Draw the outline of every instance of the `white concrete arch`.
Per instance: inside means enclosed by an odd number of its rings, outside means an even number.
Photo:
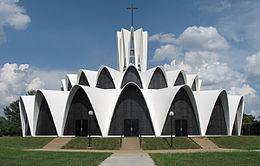
[[[82,74],[84,74],[88,82],[90,87],[94,87],[96,86],[96,82],[95,82],[97,75],[98,72],[96,71],[81,69],[80,69],[77,74],[77,77],[76,84],[79,84],[80,79]]]
[[[66,87],[67,87],[66,91],[69,91],[69,87],[70,89],[69,84],[71,84],[71,88],[75,85],[77,84],[77,74],[67,74],[65,79]]]
[[[166,72],[167,78],[168,87],[173,86],[174,86],[175,83],[180,73],[181,73],[184,79],[184,84],[187,84],[187,78],[186,74],[184,70],[175,70],[171,71],[168,71]]]
[[[242,123],[242,119],[244,108],[244,103],[243,98],[242,96],[232,95],[228,95],[229,110],[230,116],[230,131],[229,135],[232,135],[232,131],[235,123],[236,117],[237,119],[238,131],[238,135],[240,135],[241,127]]]
[[[117,92],[117,98],[115,104],[114,104],[112,113],[111,117],[109,121],[108,129],[107,133],[108,133],[111,125],[113,116],[117,105],[120,98],[120,97],[126,88],[130,86],[134,86],[141,94],[143,98],[148,109],[148,111],[150,115],[151,120],[153,129],[155,133],[156,136],[156,130],[154,126],[155,120],[156,117],[151,115],[150,111],[151,107],[151,105],[148,105],[147,100],[146,102],[146,98],[143,93],[143,90],[141,89],[140,88],[137,84],[133,82],[130,82],[128,83],[121,89]]]
[[[107,66],[103,65],[99,68],[99,69],[97,73],[97,75],[95,81],[95,87],[97,84],[97,82],[103,69],[106,68],[109,72],[110,76],[111,75],[113,83],[114,83],[116,89],[119,89],[121,84],[120,83],[119,79],[120,80],[121,80],[123,76],[123,74],[122,73]]]
[[[59,136],[61,136],[61,132],[62,122],[64,114],[65,106],[69,94],[70,93],[66,91],[62,91],[44,90],[38,90],[36,93],[35,97],[34,114],[34,118],[33,133],[34,137],[36,134],[36,130],[40,108],[42,101],[45,99],[47,103],[53,120],[58,137]]]
[[[110,121],[113,110],[113,107],[117,98],[117,94],[121,90],[113,89],[104,89],[88,87],[86,86],[77,85],[72,88],[67,101],[65,109],[64,116],[62,123],[62,135],[64,132],[64,130],[69,110],[73,99],[76,93],[79,89],[82,89],[85,93],[89,100],[91,104],[97,120],[99,126],[101,131],[102,136],[107,136],[109,121]]]
[[[186,76],[187,80],[186,84],[191,88],[192,88],[194,81],[196,86],[196,91],[198,91],[199,82],[198,75],[194,74],[189,75],[188,73]]]
[[[231,133],[230,132],[230,121],[229,114],[228,103],[227,94],[225,90],[213,90],[209,91],[197,91],[193,92],[197,106],[199,114],[201,127],[201,135],[204,136],[205,136],[206,132],[213,110],[218,98],[220,97],[224,111],[225,120],[227,129],[227,134]]]
[[[142,77],[140,73],[140,71],[138,71],[136,67],[132,64],[130,64],[126,69],[123,74],[123,75],[120,80],[120,88],[121,88],[123,81],[127,72],[130,68],[134,68],[132,69],[136,70],[137,74],[138,72],[138,78],[139,76],[143,89],[144,87],[144,82]]]
[[[34,123],[33,119],[34,109],[35,96],[33,95],[29,95],[27,96],[22,96],[20,97],[19,106],[21,122],[22,131],[22,135],[25,136],[25,117],[23,113],[24,111],[26,114],[27,118],[30,129],[31,136],[33,133],[33,121]],[[23,107],[24,105],[24,109]],[[25,110],[22,110],[23,109]]]
[[[157,66],[153,68],[142,72],[140,74],[143,80],[143,84],[144,82],[143,87],[144,89],[148,89],[149,85],[154,74],[157,69],[161,70],[164,76],[167,86],[168,88],[168,85],[167,76],[165,71],[163,67],[161,66]]]

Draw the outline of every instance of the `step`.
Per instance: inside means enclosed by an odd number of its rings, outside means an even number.
[[[140,144],[139,140],[140,141],[138,137],[125,137],[123,138],[122,139],[122,143],[121,150],[140,150]]]
[[[219,148],[216,144],[206,137],[192,137],[191,139],[200,146],[201,146],[202,149],[215,149]]]
[[[43,149],[60,149],[69,142],[72,138],[66,138],[59,137],[55,138],[43,147]]]

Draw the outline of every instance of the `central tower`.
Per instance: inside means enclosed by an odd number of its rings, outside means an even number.
[[[118,58],[118,69],[121,73],[122,72],[130,65],[134,65],[139,71],[143,71],[147,70],[147,51],[148,33],[141,28],[135,31],[133,25],[133,10],[138,8],[134,8],[132,4],[131,7],[126,9],[131,9],[131,26],[130,31],[123,28],[122,28],[120,32],[117,32],[117,38]]]

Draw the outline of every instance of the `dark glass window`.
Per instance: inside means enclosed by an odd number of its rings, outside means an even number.
[[[143,88],[141,80],[139,76],[138,72],[135,67],[132,66],[128,68],[124,76],[121,86],[122,89],[127,83],[132,82],[136,83],[140,88]]]
[[[43,98],[40,108],[38,118],[36,129],[36,135],[57,135],[57,133],[52,116],[50,112],[50,110],[45,98]]]
[[[175,82],[174,86],[183,85],[185,84],[184,78],[182,73],[179,73],[179,74]]]
[[[104,89],[115,89],[115,86],[112,78],[107,68],[103,68],[99,76],[96,87]]]
[[[82,85],[89,86],[89,83],[84,73],[82,72],[81,76],[80,77],[79,84]]]
[[[86,122],[86,121],[91,124],[89,125],[85,124],[91,128],[92,129],[87,129],[87,134],[91,130],[91,135],[101,135],[101,133],[95,114],[95,112],[86,94],[83,89],[80,88],[76,93],[73,99],[69,109],[65,125],[64,131],[64,135],[76,135],[76,131],[77,127],[76,123],[80,121]],[[94,114],[91,116],[87,115],[89,110],[93,110],[94,112]]]
[[[125,120],[134,121],[138,121],[138,131],[136,131],[142,135],[154,135],[154,131],[151,120],[147,105],[140,91],[137,87],[133,85],[129,85],[129,86],[125,88],[118,100],[111,122],[110,126],[109,135],[120,135],[125,133],[124,130]]]
[[[176,131],[175,122],[181,122],[179,121],[186,122],[187,122],[186,127],[186,131],[188,135],[200,135],[200,133],[193,107],[190,100],[188,95],[184,88],[181,88],[176,95],[172,103],[170,108],[163,128],[162,135],[170,135],[171,133],[171,117],[169,116],[169,112],[172,111],[174,112],[174,116],[172,118],[173,123],[172,126],[174,136],[176,133],[177,135]]]
[[[166,80],[164,75],[160,68],[157,68],[154,73],[148,87],[148,89],[159,89],[166,88],[167,86]]]
[[[206,135],[227,135],[227,130],[223,106],[220,97],[219,97],[215,105],[207,128]]]

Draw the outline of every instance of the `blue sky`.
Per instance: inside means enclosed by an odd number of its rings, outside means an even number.
[[[162,65],[168,70],[183,68],[189,73],[198,73],[203,82],[203,89],[225,89],[231,94],[244,95],[246,102],[246,112],[256,116],[260,115],[259,93],[260,87],[260,13],[259,9],[260,5],[259,0],[188,0],[165,0],[161,1],[151,0],[126,0],[122,1],[116,0],[112,1],[102,0],[46,0],[42,1],[36,0],[0,0],[0,106],[2,107],[14,100],[20,95],[25,94],[27,90],[40,88],[49,89],[60,89],[60,80],[68,73],[76,73],[81,68],[96,70],[104,64],[117,69],[116,32],[123,28],[130,29],[130,12],[126,9],[133,2],[139,9],[134,12],[134,25],[136,29],[141,27],[149,33],[148,57],[148,67]]]

